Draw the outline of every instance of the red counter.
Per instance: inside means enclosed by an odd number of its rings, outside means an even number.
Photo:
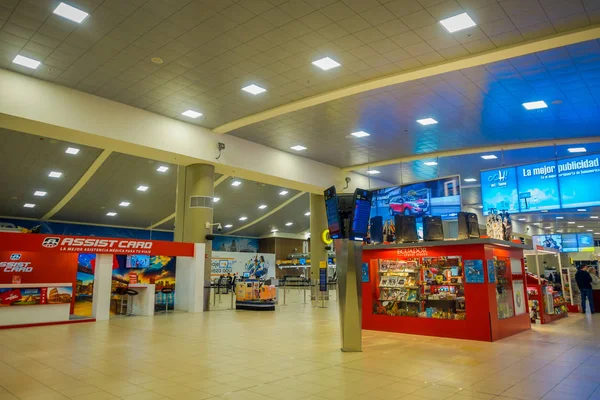
[[[370,246],[363,247],[363,262],[368,271],[363,271],[362,296],[363,300],[362,329],[485,341],[495,341],[531,328],[526,291],[523,255],[524,245],[491,239],[468,240]],[[381,281],[380,260],[417,261],[419,270],[419,283],[410,283],[419,293],[417,301],[410,301],[412,307],[416,307],[419,316],[391,315],[381,314],[382,309],[393,307],[392,313],[408,301],[381,301],[380,285]],[[438,282],[430,280],[431,271],[437,271],[429,265],[445,257],[459,258],[460,266],[443,276],[437,277]],[[456,290],[456,296],[464,297],[464,302],[458,302],[459,306],[449,306],[453,301],[432,299],[452,290]],[[450,311],[442,313],[439,304],[443,304]],[[425,315],[441,315],[448,319],[432,318]]]

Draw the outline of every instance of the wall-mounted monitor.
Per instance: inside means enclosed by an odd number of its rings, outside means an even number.
[[[562,234],[562,251],[565,252],[577,252],[579,251],[577,234]]]
[[[538,235],[532,237],[534,246],[540,246],[557,250],[564,252],[594,252],[594,244],[593,235],[590,233],[568,233],[566,234],[556,234]]]
[[[577,235],[578,247],[580,252],[593,252],[594,250],[594,244],[593,235],[590,233],[581,233]]]
[[[369,224],[369,220],[371,208],[372,194],[370,191],[361,189],[356,189],[354,193],[353,204],[350,226],[350,239],[362,241],[367,235]]]
[[[343,230],[342,221],[340,215],[338,203],[338,199],[336,191],[335,186],[333,186],[325,190],[324,195],[325,199],[326,213],[328,223],[328,227],[331,239],[337,239],[341,238]]]
[[[486,216],[492,208],[500,211],[504,210],[511,213],[558,209],[565,209],[583,207],[600,206],[600,190],[590,190],[590,182],[600,181],[600,155],[595,154],[541,162],[513,167],[504,167],[480,172],[483,210]]]
[[[562,234],[548,234],[546,235],[532,236],[534,248],[537,246],[541,246],[547,248],[555,249],[556,250],[563,251],[562,242]]]

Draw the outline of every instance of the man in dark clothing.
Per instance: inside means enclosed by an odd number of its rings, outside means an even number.
[[[592,287],[592,278],[588,272],[588,266],[583,266],[576,272],[575,277],[577,284],[581,294],[582,309],[582,313],[586,314],[586,298],[589,302],[590,308],[590,312],[594,315],[594,307]]]

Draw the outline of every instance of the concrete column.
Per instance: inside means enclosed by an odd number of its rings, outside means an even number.
[[[208,310],[210,289],[211,255],[212,242],[207,242],[206,235],[212,234],[212,226],[206,229],[206,224],[213,224],[214,171],[214,166],[207,164],[194,164],[186,167],[179,166],[178,171],[175,228],[175,240],[178,241],[205,244],[205,263],[196,263],[203,266],[203,271],[195,271],[203,276],[202,280],[205,286],[202,310]],[[196,253],[196,258],[204,256]]]
[[[110,316],[110,307],[112,288],[112,278],[113,254],[97,254],[96,258],[94,276],[94,281],[92,309],[92,317],[99,321],[100,320],[108,320]]]
[[[310,232],[311,236],[310,247],[311,262],[310,277],[313,284],[318,284],[319,278],[319,272],[320,262],[323,261],[327,262],[328,257],[326,247],[321,238],[322,232],[328,228],[326,214],[324,196],[310,193]],[[312,293],[316,296],[316,291]]]

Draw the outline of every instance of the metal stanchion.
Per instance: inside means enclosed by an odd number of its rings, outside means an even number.
[[[234,290],[231,290],[231,296],[230,309],[234,310]]]
[[[221,298],[222,289],[221,291],[221,285],[219,285],[218,288],[218,295],[219,303],[220,305],[222,301]]]
[[[303,304],[307,304],[306,301],[306,286],[304,286],[303,289]]]
[[[287,286],[284,286],[284,290],[283,303],[284,306],[287,305],[286,302]]]
[[[216,288],[212,288],[213,290],[213,306],[216,306],[216,295],[217,293]]]

